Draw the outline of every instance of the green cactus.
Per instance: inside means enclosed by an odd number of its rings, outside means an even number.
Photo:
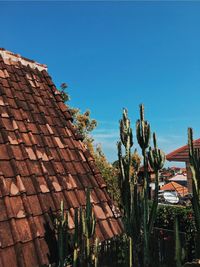
[[[131,148],[133,145],[133,141],[132,130],[130,127],[130,121],[128,118],[127,110],[124,108],[122,120],[120,122],[120,135],[121,141],[118,142],[118,153],[120,173],[119,180],[119,185],[121,193],[121,202],[123,210],[123,216],[125,229],[128,236],[129,242],[129,266],[131,267],[133,263],[133,257],[132,259],[133,251],[133,234],[135,229],[134,226],[136,226],[136,217],[134,213],[133,198],[134,185],[131,182],[130,168],[131,166]],[[125,149],[125,156],[123,156],[122,151],[122,143]]]
[[[143,232],[144,260],[144,265],[145,267],[149,265],[150,258],[149,253],[149,239],[148,226],[149,212],[148,199],[150,196],[149,182],[148,167],[148,162],[147,153],[146,151],[149,145],[150,141],[151,132],[150,129],[150,125],[144,118],[144,106],[140,104],[140,118],[136,123],[136,132],[137,140],[141,148],[143,157],[144,173],[144,178],[142,194],[143,199]]]
[[[192,128],[188,128],[188,141],[189,153],[190,167],[192,175],[192,193],[193,191],[192,204],[194,213],[196,229],[197,230],[196,237],[196,257],[199,258],[200,256],[200,242],[199,244],[200,236],[200,149],[196,148],[194,148],[193,143],[193,132]]]
[[[142,187],[142,193],[139,193],[137,181],[138,182],[137,173],[134,173],[132,178],[130,174],[131,162],[131,148],[133,145],[132,131],[130,127],[130,121],[128,118],[127,110],[124,108],[122,120],[120,122],[120,136],[121,140],[118,144],[118,152],[120,175],[119,183],[121,194],[121,202],[123,210],[123,216],[125,229],[129,242],[129,266],[132,267],[133,263],[137,263],[136,256],[142,240],[143,248],[143,266],[147,267],[150,263],[149,246],[150,248],[149,240],[156,214],[158,202],[158,185],[159,171],[163,166],[165,159],[164,153],[159,149],[157,147],[155,134],[153,135],[154,147],[152,150],[151,147],[148,154],[147,149],[149,146],[151,133],[150,132],[150,124],[144,120],[144,106],[140,104],[140,118],[136,124],[136,133],[137,139],[142,151],[145,176]],[[149,197],[149,187],[148,164],[148,159],[156,174],[156,189],[152,207],[149,212],[149,205],[148,201]],[[123,157],[122,148],[122,143],[125,149],[125,154]]]

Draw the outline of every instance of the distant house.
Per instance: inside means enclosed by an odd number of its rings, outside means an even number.
[[[52,243],[56,240],[51,236],[52,226],[49,211],[59,212],[61,200],[63,200],[65,209],[69,210],[69,226],[72,230],[74,226],[73,218],[75,208],[85,205],[85,188],[91,188],[91,199],[93,210],[97,220],[96,233],[100,241],[112,238],[122,232],[122,223],[106,190],[106,185],[91,155],[83,143],[82,138],[77,132],[73,125],[72,118],[68,107],[63,103],[60,92],[56,88],[49,75],[46,66],[7,51],[0,48],[0,267],[32,267],[47,266],[55,261],[55,247]]]
[[[175,182],[171,182],[169,183],[168,183],[162,186],[160,189],[162,191],[176,192],[179,196],[183,197],[187,195],[188,195],[188,189],[185,187]]]
[[[168,179],[168,181],[173,182],[175,182],[186,187],[187,187],[187,175],[185,174],[178,174],[174,176],[173,177]]]
[[[167,160],[172,161],[181,162],[185,162],[186,166],[187,174],[187,183],[188,189],[191,194],[192,190],[192,176],[191,171],[189,165],[189,153],[188,144],[177,149],[170,153],[166,156]],[[200,148],[200,139],[198,139],[194,141],[193,140],[194,148]]]

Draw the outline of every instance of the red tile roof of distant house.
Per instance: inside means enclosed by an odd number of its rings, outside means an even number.
[[[179,195],[183,197],[184,196],[188,194],[188,189],[185,187],[175,182],[171,182],[169,183],[168,183],[161,187],[160,190],[167,191],[176,191]]]
[[[166,156],[167,160],[171,161],[188,162],[189,160],[189,154],[188,145],[184,145],[186,146],[183,146],[173,151]],[[194,147],[195,148],[200,148],[200,138],[198,139],[193,141]]]
[[[1,49],[0,54],[0,267],[34,267],[46,265],[54,261],[52,256],[56,249],[52,245],[55,240],[51,234],[52,230],[52,224],[49,212],[57,213],[60,209],[61,200],[63,200],[65,208],[69,211],[69,226],[72,230],[74,226],[73,220],[74,209],[85,205],[85,188],[91,188],[91,199],[93,210],[97,220],[96,233],[100,241],[114,237],[122,233],[122,223],[106,190],[106,184],[95,164],[94,159],[86,148],[72,123],[72,119],[69,108],[63,103],[60,92],[56,88],[49,75],[46,66]]]

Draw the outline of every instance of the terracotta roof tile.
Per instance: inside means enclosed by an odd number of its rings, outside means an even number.
[[[2,248],[10,246],[14,244],[14,242],[11,230],[10,222],[8,221],[1,221],[0,224],[0,247]]]
[[[73,229],[74,208],[86,205],[85,189],[89,186],[92,190],[91,200],[97,220],[96,234],[101,241],[122,233],[122,225],[120,219],[115,217],[113,205],[106,191],[106,185],[92,157],[81,141],[82,137],[76,132],[69,108],[63,103],[59,92],[54,85],[44,66],[7,51],[0,49],[0,210],[0,266],[27,267],[47,265],[53,262],[51,243],[46,231],[52,223],[50,219],[50,212],[57,213],[60,209],[60,203],[63,199],[65,208],[69,211],[70,228]]]
[[[16,267],[20,265],[17,264],[20,264],[19,259],[18,261],[17,256],[19,257],[16,252],[14,246],[10,246],[12,247],[7,247],[3,249],[1,247],[0,250],[0,255],[1,265],[0,265],[1,267],[8,266]]]

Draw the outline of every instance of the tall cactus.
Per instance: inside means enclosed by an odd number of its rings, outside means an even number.
[[[140,119],[137,120],[136,125],[136,134],[138,142],[141,148],[143,157],[144,172],[143,191],[142,189],[143,199],[143,232],[144,236],[143,240],[144,252],[144,265],[145,267],[149,265],[149,245],[148,226],[149,212],[148,199],[150,194],[149,191],[149,184],[148,165],[147,150],[148,146],[149,146],[151,133],[150,128],[150,124],[145,120],[144,115],[144,106],[140,104]]]
[[[133,180],[130,174],[131,160],[131,148],[133,145],[132,131],[130,125],[130,121],[128,118],[127,110],[123,110],[123,116],[120,122],[120,134],[121,140],[118,144],[118,153],[120,172],[120,179],[121,199],[123,210],[123,214],[125,229],[129,239],[129,266],[132,267],[137,260],[132,258],[137,253],[134,253],[141,240],[143,244],[143,266],[148,267],[150,263],[149,247],[150,247],[149,239],[155,219],[158,202],[158,183],[159,171],[163,166],[165,158],[164,153],[159,149],[157,147],[155,134],[153,135],[154,147],[152,150],[151,147],[148,153],[147,152],[150,141],[150,125],[144,118],[144,106],[140,105],[140,118],[136,124],[136,133],[137,139],[142,151],[145,176],[142,187],[142,193],[140,194],[138,190],[137,175],[134,175]],[[148,201],[149,197],[149,187],[148,164],[148,159],[156,174],[156,189],[151,210],[149,210],[149,205]],[[123,157],[122,148],[122,143],[125,149],[125,154]]]
[[[119,183],[121,194],[121,202],[123,210],[123,216],[125,229],[129,239],[129,266],[132,267],[133,263],[133,257],[132,259],[133,251],[133,234],[135,228],[136,222],[135,223],[136,217],[134,216],[133,195],[133,186],[131,182],[130,168],[131,166],[131,148],[133,145],[133,141],[132,130],[130,126],[130,121],[128,118],[128,113],[125,108],[123,111],[123,116],[120,122],[120,135],[121,141],[118,142],[118,153],[120,173],[119,179]],[[122,143],[125,150],[125,154],[123,157],[122,148]]]
[[[192,193],[193,191],[192,204],[194,213],[196,228],[197,232],[196,247],[196,257],[199,258],[200,256],[200,242],[199,244],[200,236],[200,149],[198,148],[194,148],[193,143],[193,132],[192,128],[188,128],[188,141],[189,153],[190,167],[192,175]]]
[[[144,118],[144,106],[140,104],[140,119],[137,121],[136,126],[137,139],[142,151],[144,168],[145,176],[144,174],[143,195],[143,232],[144,236],[143,240],[144,250],[144,265],[145,267],[149,266],[151,260],[149,251],[150,247],[150,236],[155,219],[157,210],[158,202],[158,198],[159,176],[159,170],[163,167],[165,160],[165,155],[161,150],[157,148],[157,144],[155,132],[153,135],[153,141],[154,147],[153,149],[149,148],[149,152],[147,154],[147,149],[149,146],[151,133],[150,129],[150,125]],[[154,171],[156,175],[155,184],[155,192],[153,202],[151,209],[150,210],[148,200],[150,197],[150,193],[148,169],[148,162]]]

